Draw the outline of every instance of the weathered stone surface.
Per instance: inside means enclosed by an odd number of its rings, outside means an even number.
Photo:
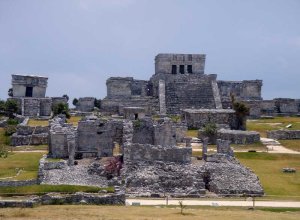
[[[92,112],[94,110],[95,104],[95,98],[93,97],[83,97],[78,99],[78,103],[76,105],[76,109],[77,111],[88,112]]]
[[[252,131],[231,130],[226,129],[221,129],[217,131],[217,138],[224,140],[228,140],[233,144],[252,144],[260,141],[260,135],[258,132]]]
[[[271,131],[267,131],[267,136],[268,138],[277,139],[283,139],[281,140],[290,139],[300,139],[300,130],[275,130]]]
[[[141,107],[125,107],[123,108],[124,114],[124,118],[126,119],[135,120],[144,118],[146,113],[146,109]]]
[[[32,145],[41,145],[48,144],[48,137],[49,127],[45,127],[39,126],[35,127],[25,126],[18,125],[20,126],[17,126],[17,132],[12,135],[11,138],[11,145],[13,146]]]
[[[170,162],[189,163],[191,162],[192,148],[181,148],[173,146],[169,147],[155,146],[147,144],[132,144],[132,145],[125,148],[124,149],[124,159],[125,163],[128,161],[166,161]]]
[[[217,194],[222,195],[263,195],[264,193],[263,189],[261,185],[257,176],[249,169],[240,164],[235,158],[221,154],[216,154],[210,157],[210,162],[209,160],[204,164],[203,169],[205,169],[205,175],[204,180],[206,184],[208,190]],[[214,156],[217,159],[213,160]]]
[[[226,140],[217,139],[217,153],[222,154],[228,155],[232,157],[234,156],[234,154],[232,148],[230,146],[230,141]]]
[[[13,97],[25,97],[29,94],[26,94],[26,90],[28,87],[32,87],[32,92],[31,97],[40,98],[46,97],[45,96],[48,81],[48,77],[39,76],[25,75],[21,75],[13,74],[12,77]]]
[[[37,179],[31,179],[29,180],[17,180],[9,181],[11,180],[0,181],[0,187],[11,187],[26,186],[33,185],[37,184]]]
[[[211,123],[220,124],[224,124],[228,125],[231,129],[235,129],[237,126],[237,119],[235,113],[235,111],[231,109],[184,109],[182,112],[182,120],[186,122],[189,129],[190,128],[197,128],[199,129],[205,126],[206,124]]]

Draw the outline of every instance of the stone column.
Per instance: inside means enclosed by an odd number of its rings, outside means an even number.
[[[209,138],[208,137],[204,137],[203,139],[202,137],[202,145],[203,143],[202,150],[202,158],[205,162],[207,158],[208,143]]]
[[[163,80],[159,80],[159,102],[160,110],[160,114],[165,115],[166,113],[166,107],[165,92],[165,81]]]
[[[68,142],[68,155],[69,153],[68,164],[69,166],[73,166],[74,164],[75,153],[75,149],[76,143],[75,145],[75,140],[71,140],[69,141]]]
[[[191,148],[192,147],[191,143],[191,139],[193,138],[187,137],[185,138],[186,146],[187,147]]]

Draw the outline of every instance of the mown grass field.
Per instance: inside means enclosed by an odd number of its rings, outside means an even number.
[[[235,153],[236,157],[240,160],[241,163],[250,168],[257,174],[262,184],[264,189],[267,196],[273,196],[274,199],[286,197],[297,200],[300,200],[300,172],[299,174],[300,166],[300,155],[286,154],[280,154],[258,153]],[[281,169],[286,167],[291,167],[296,168],[297,172],[295,173],[283,173]]]
[[[255,220],[265,219],[280,220],[278,219],[294,220],[299,219],[300,212],[299,209],[282,209],[277,212],[271,209],[263,209],[253,211],[246,208],[222,207],[187,207],[184,211],[184,215],[180,214],[180,210],[179,207],[151,207],[119,206],[107,206],[65,205],[61,206],[55,205],[50,206],[39,206],[41,207],[23,209],[19,208],[12,208],[0,209],[0,219],[28,219],[32,220],[41,219],[61,219],[65,220],[74,219],[81,220],[85,219],[94,220],[94,219],[101,220],[149,220],[192,220],[199,219],[222,220],[230,219],[231,220],[238,220],[242,219],[246,220],[250,220],[257,219]]]
[[[47,126],[49,125],[49,121],[47,120],[43,120],[29,119],[28,124],[26,125],[34,127],[37,126]]]
[[[0,158],[0,177],[2,181],[9,180],[23,180],[36,178],[39,164],[39,161],[43,154],[46,154],[43,152],[30,152],[26,153],[16,152],[9,152],[8,157],[4,158]],[[17,177],[6,179],[2,179],[6,177],[11,177],[15,176],[20,169],[22,169],[21,173]]]
[[[70,123],[74,125],[75,126],[77,126],[79,121],[80,121],[82,117],[80,116],[71,116],[70,119],[67,119],[67,123]]]
[[[262,137],[266,137],[266,131],[271,130],[287,129],[292,130],[300,130],[300,117],[276,117],[272,119],[265,119],[251,120],[247,120],[247,130],[256,131],[260,133]],[[293,126],[290,128],[286,128],[287,124],[288,125],[290,124]]]
[[[279,141],[283,146],[287,148],[295,151],[299,151],[300,153],[300,140],[298,139],[296,140],[279,140]]]

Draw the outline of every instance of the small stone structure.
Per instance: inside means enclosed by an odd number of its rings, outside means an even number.
[[[77,111],[86,112],[92,112],[94,110],[95,104],[95,98],[91,97],[83,97],[78,99],[78,103],[76,105],[76,109]]]
[[[41,76],[25,75],[20,75],[14,74],[13,73],[12,78],[13,97],[25,97],[40,98],[44,98],[46,93],[46,90],[48,82],[48,78],[46,77]]]
[[[222,154],[228,155],[232,157],[234,156],[234,154],[232,148],[230,146],[230,141],[226,140],[217,139],[217,153]]]
[[[217,131],[217,138],[230,141],[230,143],[235,144],[251,144],[256,143],[260,141],[260,135],[258,132],[252,131],[231,130],[226,129],[221,129]]]
[[[267,131],[267,137],[269,138],[276,139],[280,140],[281,139],[283,140],[288,139],[286,140],[291,139],[300,139],[300,130],[288,130],[284,129],[282,130],[277,130]]]
[[[237,125],[237,120],[236,115],[234,110],[230,109],[184,109],[182,112],[182,121],[186,121],[188,128],[197,128],[199,129],[205,126],[206,124],[211,123],[222,125],[225,125],[231,129],[236,129]]]
[[[135,120],[144,118],[146,113],[146,112],[145,108],[139,107],[125,107],[123,108],[124,114],[125,119]]]
[[[35,126],[37,127],[23,126],[19,125],[18,127],[17,125],[17,131],[11,137],[11,145],[13,146],[32,145],[41,145],[48,144],[48,137],[49,127]]]

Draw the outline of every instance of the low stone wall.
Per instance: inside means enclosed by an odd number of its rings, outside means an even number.
[[[68,194],[50,193],[42,196],[38,196],[29,200],[19,201],[14,200],[0,201],[0,208],[15,207],[30,208],[34,207],[38,205],[55,205],[72,204],[103,205],[125,205],[126,197],[125,199],[125,194],[105,194],[103,195],[99,194],[85,193],[79,192],[74,194]]]
[[[78,103],[76,105],[76,109],[77,111],[86,112],[92,112],[94,110],[95,104],[95,98],[91,97],[82,97],[84,98],[79,98]]]
[[[4,181],[0,181],[0,187],[11,187],[26,186],[33,185],[37,184],[37,179],[32,179],[28,180],[20,180],[16,181],[18,180]]]
[[[11,144],[12,146],[16,146],[31,145],[43,145],[48,144],[48,133],[39,134],[29,135],[17,135],[16,133],[11,136]]]
[[[200,129],[206,125],[207,123],[224,124],[228,125],[231,129],[237,129],[237,120],[236,115],[234,110],[230,109],[186,109],[182,110],[182,120],[186,122],[189,129],[193,128],[197,128]]]
[[[231,142],[233,144],[252,144],[260,141],[260,135],[258,132],[252,131],[231,130],[226,129],[221,129],[217,131],[217,137],[218,139],[227,140]]]
[[[275,130],[271,131],[267,131],[267,136],[268,138],[277,139],[283,139],[281,140],[290,139],[300,139],[300,130]]]
[[[34,127],[28,126],[17,126],[17,134],[20,135],[26,135],[37,134],[48,133],[49,131],[49,127],[47,126],[38,126]]]
[[[192,148],[188,148],[170,147],[165,147],[157,146],[146,144],[136,144],[136,143],[131,145],[124,148],[124,159],[126,164],[126,161],[165,161],[169,162],[186,163],[190,163],[191,161],[192,152]]]

